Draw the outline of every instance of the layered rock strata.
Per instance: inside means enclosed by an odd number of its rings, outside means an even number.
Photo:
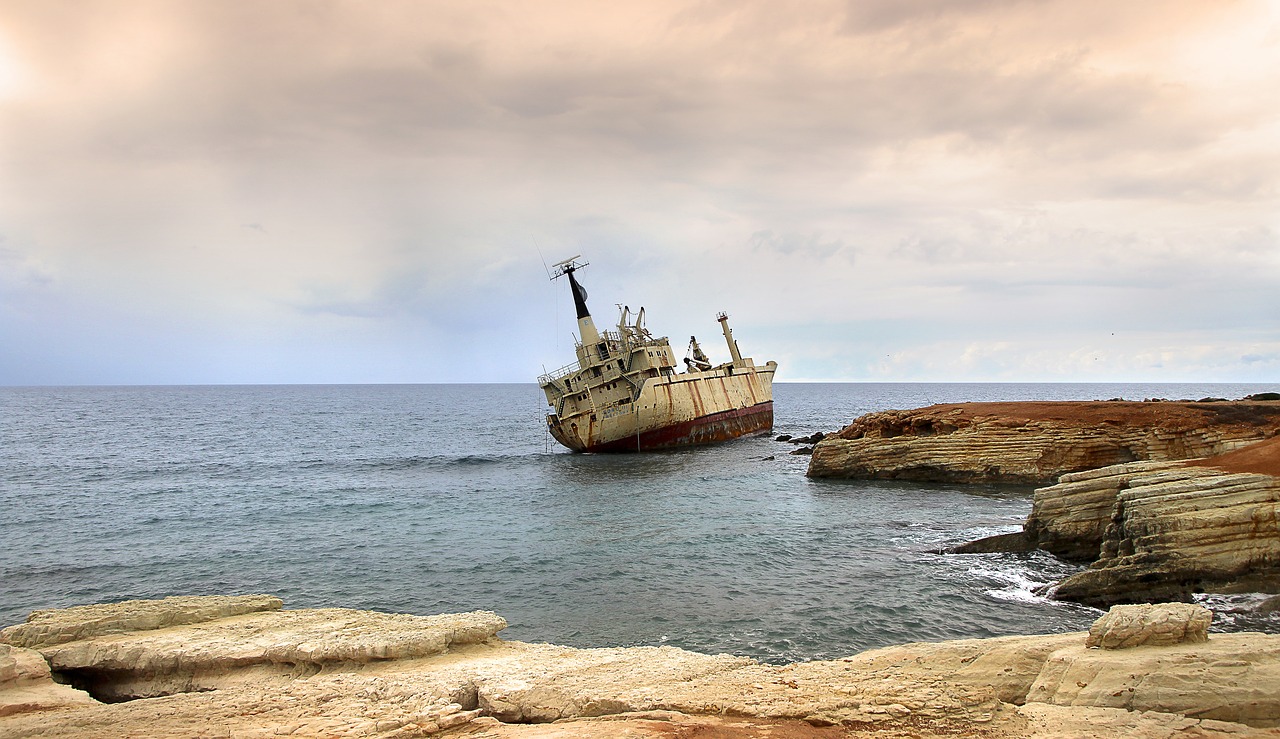
[[[947,404],[906,411],[889,411],[864,415],[835,435],[824,438],[815,446],[807,474],[812,477],[913,480],[918,481],[1047,484],[1064,474],[1135,461],[1180,460],[1221,454],[1280,433],[1280,403],[1272,401],[1239,401],[1222,403],[1101,401],[1097,402],[1039,402]]]
[[[121,678],[142,695],[171,692],[184,682],[192,691],[114,704],[88,703],[0,717],[0,735],[7,737],[347,736],[628,737],[666,736],[933,737],[962,735],[990,737],[1087,735],[1083,728],[1135,737],[1206,736],[1280,736],[1268,727],[1280,724],[1280,637],[1254,634],[1214,635],[1209,641],[1113,650],[1087,649],[1083,633],[902,645],[835,660],[772,667],[738,657],[701,655],[673,648],[579,649],[478,638],[501,620],[489,613],[420,618],[326,609],[249,614],[147,631],[105,635],[38,647],[55,664],[75,653],[77,670],[100,670],[105,680]],[[1135,620],[1168,626],[1181,616],[1145,614]],[[1164,631],[1194,632],[1194,614],[1185,614],[1187,623]],[[157,689],[138,690],[149,671]],[[300,674],[293,659],[303,660],[312,668]]]
[[[507,626],[505,620],[488,611],[427,617],[337,609],[310,609],[306,610],[252,612],[184,624],[185,628],[160,628],[92,636],[72,641],[60,639],[34,640],[26,624],[0,631],[0,641],[22,643],[39,650],[53,670],[101,699],[115,701],[217,688],[240,679],[247,668],[260,673],[263,678],[283,677],[289,679],[316,674],[333,665],[364,664],[377,661],[413,659],[441,654],[459,646],[483,642]],[[32,614],[37,623],[54,616],[67,625],[84,616],[87,626],[99,620],[91,605],[58,613],[43,611]],[[140,613],[163,611],[164,601],[132,601],[108,606],[103,610],[127,608],[137,602]]]
[[[1043,549],[1065,559],[1092,563],[1089,569],[1062,581],[1055,590],[1056,597],[1103,607],[1126,602],[1185,600],[1199,592],[1280,591],[1280,436],[1219,456],[1183,462],[1140,462],[1063,475],[1059,483],[1035,490],[1032,510],[1021,532],[1000,535],[955,547],[951,552],[972,553]]]
[[[1181,466],[1150,469],[1126,469],[1107,477],[1118,483],[1113,504],[1108,512],[1097,558],[1088,569],[1059,582],[1054,597],[1104,607],[1119,603],[1189,599],[1195,592],[1275,592],[1280,589],[1280,526],[1276,525],[1280,506],[1280,477],[1249,473],[1233,473],[1206,467]],[[1051,487],[1037,492],[1037,497],[1049,498],[1056,492]],[[1035,528],[1051,529],[1054,525],[1041,517]]]
[[[33,611],[25,623],[0,629],[0,642],[22,647],[41,647],[106,635],[158,629],[174,626],[200,623],[233,616],[281,609],[284,601],[271,595],[247,595],[243,596],[173,596],[158,600],[134,600],[125,602]]]

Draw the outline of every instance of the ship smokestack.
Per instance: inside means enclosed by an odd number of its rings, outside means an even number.
[[[574,277],[576,267],[571,263],[563,268],[563,274],[568,276],[574,301],[579,327],[580,339],[583,346],[594,346],[600,342],[600,336],[586,305],[587,292]]]
[[[574,276],[574,269],[568,268],[564,272],[568,276],[575,305],[577,317],[579,319],[587,318],[591,315],[586,305],[587,293],[585,289],[579,284]]]
[[[742,358],[727,321],[728,317],[726,313],[722,312],[718,314],[717,318],[721,325],[732,360],[732,363],[736,366],[742,365]]]

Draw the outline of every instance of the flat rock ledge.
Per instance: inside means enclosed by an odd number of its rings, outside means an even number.
[[[246,668],[295,679],[317,673],[329,666],[420,658],[444,653],[455,647],[486,641],[508,625],[501,617],[489,612],[425,616],[380,613],[345,609],[307,609],[258,611],[125,633],[111,633],[77,640],[34,645],[54,671],[103,700],[115,701],[216,688],[228,681],[235,682]],[[147,623],[168,607],[185,614],[188,602],[167,603],[168,599],[81,607],[60,612],[40,611],[41,622],[55,620],[66,625],[82,618],[87,625],[98,623],[104,613],[118,613],[137,603],[139,612],[148,614]],[[24,631],[0,631],[0,643],[28,636]],[[237,612],[242,599],[229,599],[227,611]],[[215,597],[205,602],[206,610],[214,606]]]
[[[1135,461],[1183,460],[1222,454],[1280,433],[1280,401],[1184,402],[1071,401],[942,404],[914,410],[873,413],[861,417],[835,435],[827,436],[815,446],[806,474],[818,478],[895,479],[931,482],[1049,484],[1064,474]]]
[[[135,600],[113,604],[102,604],[35,611],[30,614],[26,622],[0,630],[0,642],[20,647],[35,648],[111,634],[158,629],[174,626],[204,622],[249,613],[279,610],[283,605],[283,600],[269,595],[248,595],[244,596],[173,596],[159,600]]]
[[[31,649],[0,646],[0,707],[0,734],[6,738],[136,736],[160,737],[375,736],[383,739],[432,736],[537,737],[909,737],[978,736],[990,738],[1079,736],[1184,737],[1280,735],[1280,637],[1256,634],[1213,635],[1210,639],[1116,649],[1087,648],[1085,633],[906,644],[834,660],[775,666],[727,655],[703,655],[669,647],[586,649],[503,641],[495,636],[503,620],[485,612],[425,617],[330,609],[249,613],[156,629],[100,635]],[[1194,632],[1199,612],[1145,612],[1112,619],[1117,623],[1147,623],[1149,633]],[[120,700],[141,695],[155,696],[104,704],[49,678],[76,681],[92,675],[94,695]],[[61,701],[6,700],[14,691],[38,688],[63,691]],[[138,603],[139,611],[163,607],[152,601]]]

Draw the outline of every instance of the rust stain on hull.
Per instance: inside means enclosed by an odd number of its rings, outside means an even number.
[[[591,453],[623,453],[716,443],[772,429],[773,421],[773,402],[769,401],[751,407],[726,411],[661,428],[643,432],[635,439],[622,439],[586,447],[579,451]]]

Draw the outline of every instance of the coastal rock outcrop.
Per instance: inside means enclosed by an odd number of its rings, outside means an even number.
[[[1082,725],[1120,730],[1132,737],[1280,735],[1265,728],[1280,725],[1280,637],[1255,634],[1214,635],[1210,641],[1120,650],[1087,649],[1083,633],[900,645],[834,660],[775,666],[726,655],[703,655],[669,647],[585,649],[502,641],[490,633],[502,620],[489,613],[418,617],[329,609],[247,614],[139,632],[109,634],[44,646],[39,652],[56,665],[77,654],[72,670],[101,670],[129,680],[138,694],[164,696],[107,705],[91,701],[0,717],[0,733],[7,737],[206,736],[215,728],[223,736],[379,736],[383,739],[462,734],[495,737],[631,737],[700,735],[732,737],[983,736],[990,738],[1078,735]],[[195,679],[184,688],[173,676],[216,662],[224,670],[215,685]],[[311,667],[295,673],[295,658]]]
[[[1141,475],[1183,468],[1180,462],[1141,462],[1109,466],[1083,472],[1064,474],[1055,485],[1037,489],[1033,497],[1032,510],[1024,525],[1024,535],[1033,548],[1040,548],[1066,560],[1088,563],[1098,559],[1105,534],[1112,521],[1118,494],[1129,486],[1131,480]]]
[[[1272,401],[1197,402],[1177,401],[1147,402],[1101,401],[1093,402],[1015,402],[947,404],[906,411],[889,411],[864,415],[833,436],[828,436],[816,445],[806,474],[812,477],[915,480],[919,481],[1048,484],[1063,474],[1136,461],[1180,460],[1221,454],[1280,433],[1280,403]]]
[[[1101,607],[1131,602],[1185,600],[1199,592],[1280,591],[1280,584],[1280,468],[1280,437],[1216,457],[1181,463],[1136,463],[1065,475],[1058,484],[1036,490],[1031,513],[1023,529],[1026,541],[1061,557],[1092,562],[1091,567],[1064,580],[1054,590],[1055,597]]]

